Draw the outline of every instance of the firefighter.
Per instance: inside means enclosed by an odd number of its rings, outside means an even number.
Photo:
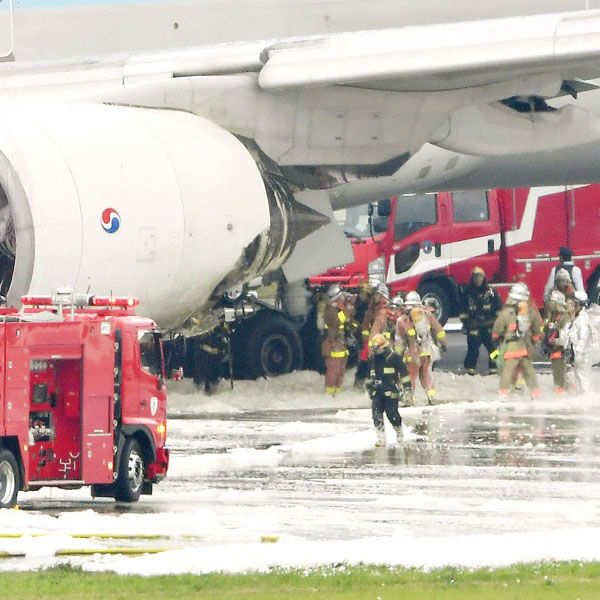
[[[397,349],[404,344],[404,359],[411,379],[412,397],[413,405],[415,401],[417,375],[426,394],[428,404],[433,404],[436,395],[436,391],[433,380],[433,364],[439,357],[439,346],[445,352],[447,348],[446,333],[435,317],[431,308],[423,305],[419,294],[415,291],[411,291],[406,295],[405,304],[411,327],[405,331],[397,327],[396,334],[401,337],[396,342]]]
[[[510,395],[510,388],[516,374],[517,370],[521,370],[533,399],[541,394],[537,384],[537,379],[532,362],[532,349],[536,349],[534,345],[541,337],[542,328],[534,310],[529,306],[529,291],[523,283],[517,283],[511,287],[506,304],[500,311],[493,326],[492,338],[496,343],[500,343],[499,350],[503,363],[500,381],[499,397],[506,397]]]
[[[216,327],[209,333],[197,339],[193,351],[193,361],[194,365],[193,376],[194,382],[198,385],[203,385],[205,394],[212,394],[216,389],[220,381],[224,374],[224,366],[228,359],[229,350],[230,346],[229,341],[229,331],[226,324],[222,323]]]
[[[572,253],[570,249],[566,247],[559,247],[559,265],[555,266],[550,272],[549,276],[544,289],[544,299],[548,298],[552,289],[556,286],[555,280],[560,269],[565,270],[569,276],[569,280],[572,284],[574,288],[574,291],[585,291],[584,288],[582,273],[580,268],[576,266],[572,260]]]
[[[354,320],[357,325],[356,330],[356,334],[358,345],[360,350],[354,384],[356,388],[362,389],[369,372],[368,361],[368,339],[371,331],[364,332],[362,327],[364,322],[365,316],[370,305],[373,294],[373,288],[367,280],[363,280],[360,284],[358,293],[356,297],[355,304]]]
[[[576,291],[573,299],[569,301],[571,313],[573,320],[567,334],[567,345],[571,355],[570,359],[573,365],[573,370],[575,381],[575,387],[578,394],[588,394],[591,390],[591,374],[592,362],[591,353],[594,334],[592,330],[592,325],[586,308],[588,303],[588,298],[586,292],[582,291]]]
[[[551,361],[554,388],[556,393],[564,393],[566,389],[566,370],[565,351],[566,335],[568,327],[571,321],[567,308],[565,295],[560,291],[555,289],[551,293],[545,307],[544,336],[543,348]]]
[[[563,268],[561,268],[556,271],[554,282],[554,289],[559,291],[564,294],[566,299],[572,298],[576,290],[572,283],[571,278],[567,270]],[[545,300],[550,298],[545,296]]]
[[[376,446],[385,446],[385,439],[384,412],[395,431],[399,443],[403,441],[402,420],[398,410],[399,400],[404,396],[410,394],[410,378],[402,358],[394,352],[390,342],[383,334],[379,333],[372,338],[372,355],[369,361],[370,369],[366,387],[372,404],[372,417],[376,435]]]
[[[322,343],[322,354],[324,358],[326,370],[325,375],[325,392],[334,396],[342,391],[342,385],[349,353],[346,344],[346,325],[348,321],[348,306],[340,286],[332,285],[328,290],[328,301],[323,314],[325,333],[325,338]]]
[[[489,358],[488,364],[490,375],[497,372],[495,360],[490,356],[494,349],[494,344],[491,337],[491,331],[498,312],[502,306],[502,302],[497,292],[488,285],[484,270],[480,267],[475,267],[472,272],[470,282],[464,290],[462,297],[460,318],[467,333],[467,353],[464,360],[464,366],[468,375],[475,375],[480,347],[482,343],[487,350]]]
[[[362,325],[363,339],[366,337],[368,344],[368,349],[369,357],[372,351],[371,347],[372,339],[377,333],[384,333],[388,330],[388,340],[390,336],[388,328],[388,317],[389,289],[385,283],[378,283],[373,294],[371,303],[365,314]]]

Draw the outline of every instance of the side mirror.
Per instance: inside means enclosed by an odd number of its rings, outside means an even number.
[[[389,199],[379,200],[377,204],[378,213],[380,217],[389,217],[392,211],[391,200]]]

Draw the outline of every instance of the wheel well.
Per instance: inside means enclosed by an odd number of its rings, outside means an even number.
[[[14,456],[18,466],[20,479],[19,485],[19,489],[22,490],[24,489],[25,476],[24,466],[20,450],[18,439],[16,436],[12,436],[4,438],[0,441],[0,447],[11,451]]]
[[[438,285],[444,289],[448,295],[450,302],[450,314],[447,316],[454,317],[458,312],[458,300],[459,290],[458,285],[453,277],[451,277],[441,274],[430,274],[427,276],[423,277],[419,283],[419,287],[425,284],[430,283]]]
[[[152,463],[156,461],[156,454],[155,445],[152,437],[146,426],[142,426],[124,425],[121,430],[126,436],[135,438],[138,442],[143,453],[146,464]]]

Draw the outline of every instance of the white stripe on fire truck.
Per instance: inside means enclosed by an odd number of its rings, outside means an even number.
[[[408,271],[396,275],[394,261],[390,259],[387,281],[389,283],[400,281],[434,270],[442,268],[487,254],[487,241],[493,238],[495,250],[499,249],[501,236],[499,232],[493,234],[441,245],[441,257],[435,257],[433,251],[427,255],[420,249],[419,257]],[[550,186],[530,188],[520,226],[514,230],[506,231],[505,236],[506,246],[512,246],[532,240],[539,200],[543,196],[574,190],[587,185],[587,184],[568,186]],[[574,259],[597,258],[596,256],[574,257]],[[533,260],[517,259],[518,262],[534,262]],[[536,260],[556,260],[558,259],[544,258]]]

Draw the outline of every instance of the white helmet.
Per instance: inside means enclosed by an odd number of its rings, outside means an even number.
[[[390,305],[394,308],[400,309],[404,307],[404,301],[401,295],[397,294],[391,301]]]
[[[574,298],[580,305],[586,305],[588,301],[588,296],[586,292],[582,290],[575,291]]]
[[[329,300],[332,301],[337,300],[342,294],[342,290],[340,286],[336,284],[329,286],[327,293]]]
[[[376,292],[386,299],[387,300],[389,300],[390,295],[388,286],[384,283],[379,283],[377,287]]]
[[[556,270],[555,277],[555,281],[561,280],[565,280],[569,282],[571,281],[571,277],[567,269],[563,268],[560,268]]]
[[[549,299],[555,306],[562,309],[566,309],[566,300],[565,296],[561,291],[557,290],[552,290]]]
[[[421,305],[422,301],[420,295],[415,291],[410,291],[406,296],[405,301],[405,305],[408,306],[417,306]]]
[[[530,295],[529,290],[525,284],[520,282],[514,284],[511,288],[509,292],[508,299],[518,302],[523,301],[528,301]]]

